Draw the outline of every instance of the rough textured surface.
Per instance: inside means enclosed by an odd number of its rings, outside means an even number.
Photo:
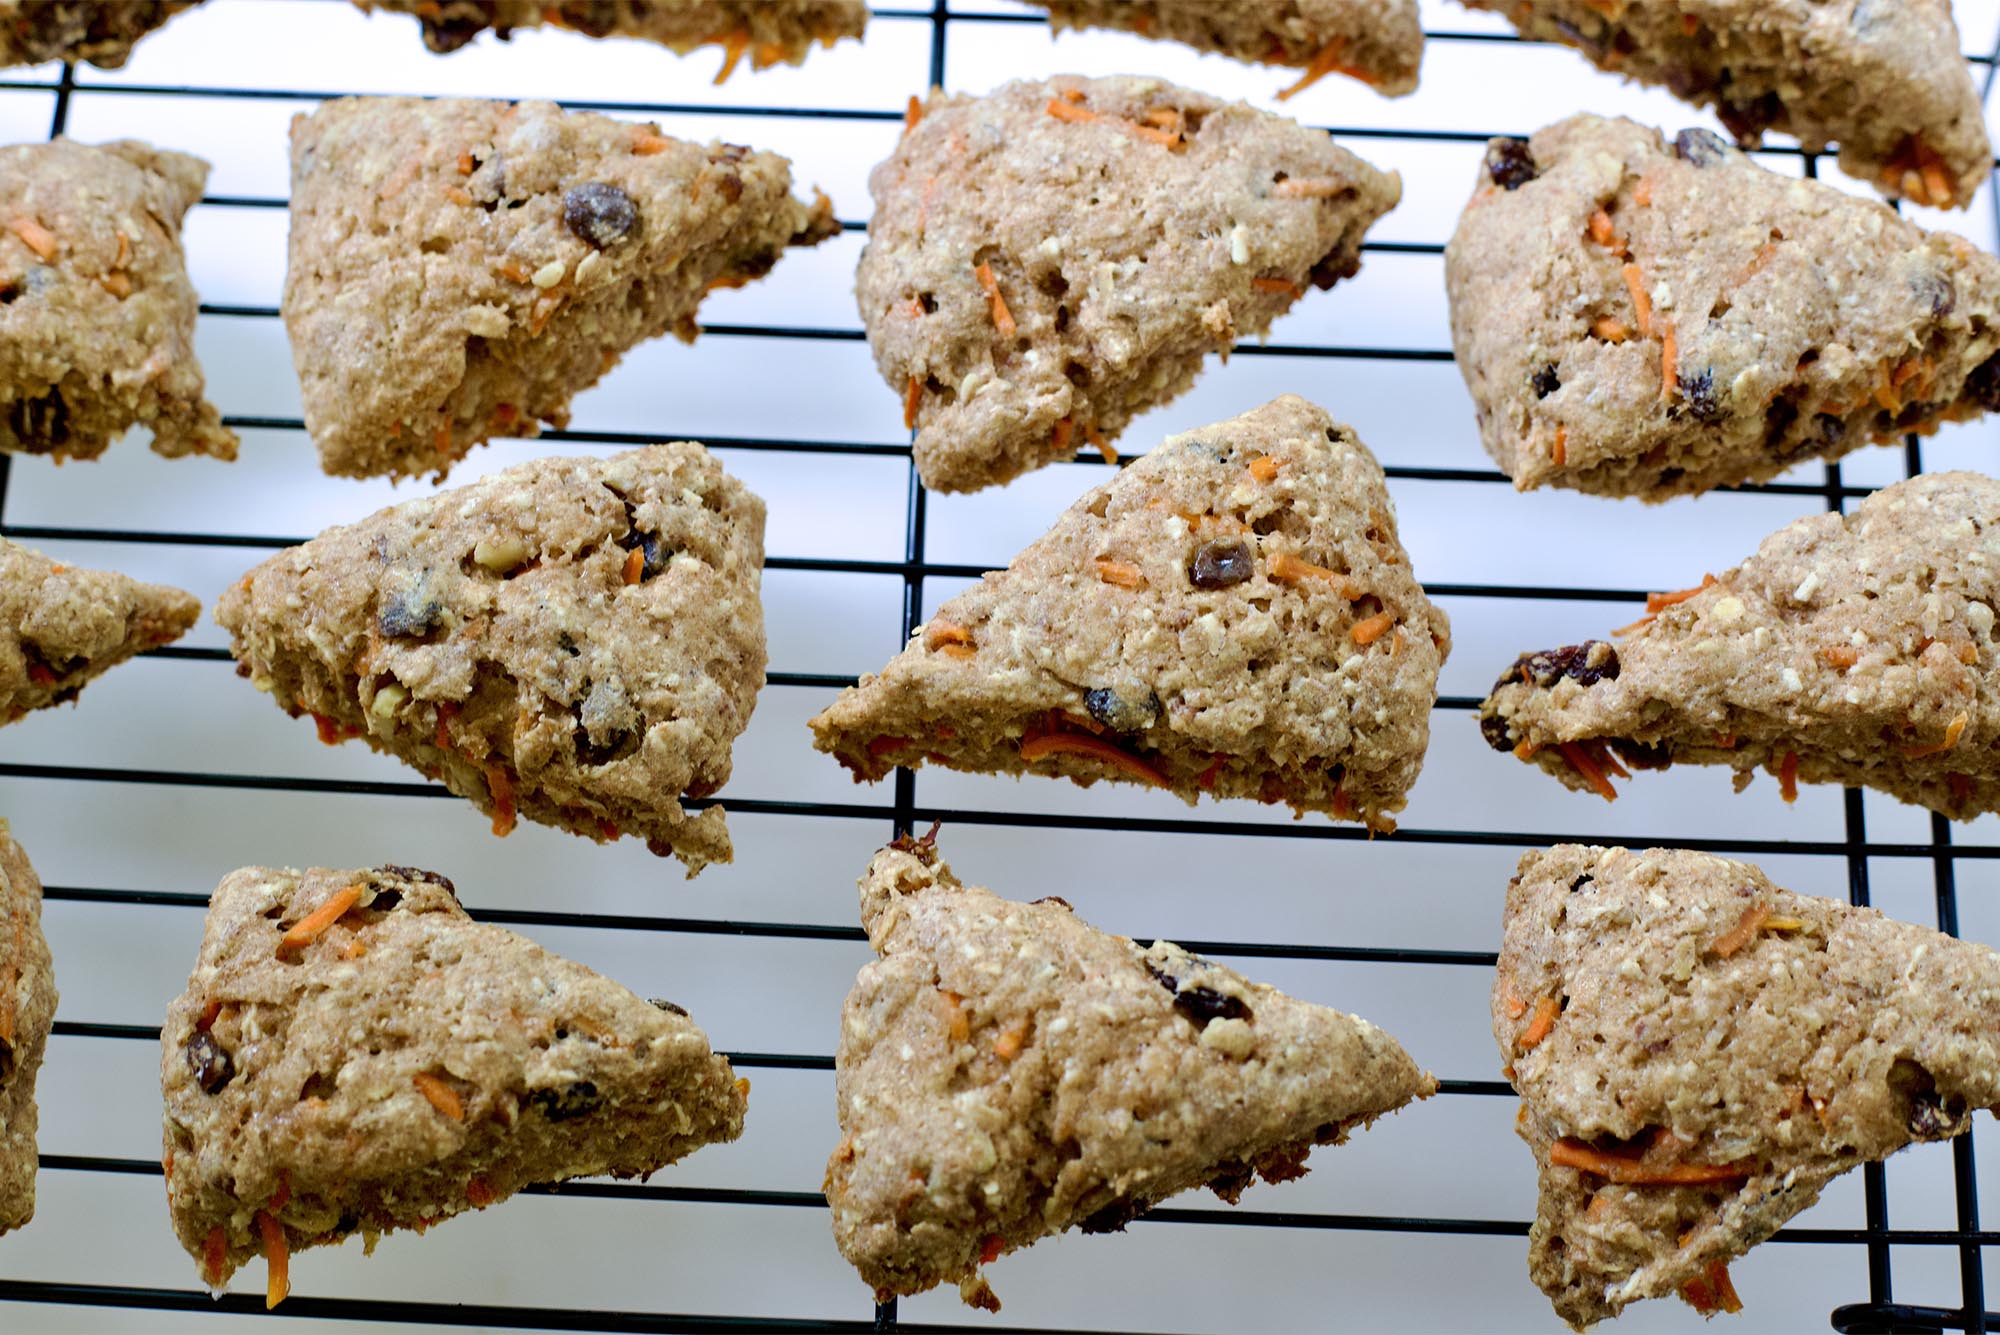
[[[86,62],[108,70],[124,66],[135,43],[177,14],[200,4],[199,0],[0,0],[0,68],[62,60]]]
[[[1578,1330],[1640,1299],[1681,1291],[1700,1307],[1727,1306],[1720,1269],[1812,1203],[1832,1177],[1913,1143],[1966,1133],[1973,1109],[2000,1104],[2000,954],[1874,912],[1775,888],[1757,868],[1697,852],[1564,846],[1527,854],[1510,889],[1493,1003],[1494,1034],[1523,1103],[1519,1130],[1540,1164],[1540,1204],[1530,1237],[1530,1275]],[[1639,1181],[1679,1172],[1708,1182]]]
[[[664,137],[656,128],[535,102],[350,97],[293,120],[290,258],[282,302],[309,429],[328,473],[353,476],[443,474],[471,447],[495,435],[533,435],[543,423],[566,425],[570,398],[605,374],[631,346],[667,332],[692,342],[697,305],[712,288],[742,284],[769,271],[788,244],[815,244],[836,230],[827,201],[809,206],[792,197],[785,158],[718,142],[703,147]]]
[[[72,701],[90,680],[139,653],[177,640],[199,619],[201,604],[193,595],[170,587],[143,583],[117,573],[65,566],[31,550],[0,538],[0,725],[17,721],[32,710]]]
[[[812,722],[816,744],[867,781],[926,760],[976,772],[1061,774],[1087,786],[1100,778],[1153,783],[1183,796],[1252,797],[1388,827],[1423,763],[1438,672],[1449,649],[1448,618],[1426,598],[1401,547],[1379,464],[1352,432],[1303,399],[1288,396],[1233,420],[1173,437],[1072,506],[1043,538],[941,608],[879,675],[866,676]]]
[[[233,460],[238,441],[204,397],[205,383],[192,340],[199,301],[186,273],[179,228],[188,209],[200,198],[209,167],[199,158],[126,140],[92,147],[62,139],[0,148],[0,451],[93,459],[135,423],[153,431],[152,449],[168,458],[200,453]]]
[[[957,1280],[968,1303],[999,1308],[978,1269],[983,1262],[1066,1229],[1113,1231],[1169,1195],[1205,1184],[1231,1203],[1260,1175],[1274,1183],[1303,1175],[1307,1153],[1437,1088],[1391,1037],[1353,1015],[1296,1000],[1161,941],[1148,948],[1085,925],[1059,898],[1019,904],[957,881],[928,840],[903,839],[878,853],[860,884],[862,919],[879,960],[864,967],[845,1003],[837,1062],[841,1143],[830,1160],[826,1186],[837,1244],[881,1299]]]
[[[731,743],[748,723],[767,663],[760,590],[764,506],[698,445],[680,442],[597,459],[546,458],[505,470],[475,484],[395,506],[270,558],[222,596],[216,612],[244,674],[291,714],[312,713],[326,741],[355,736],[417,768],[492,815],[502,835],[519,815],[601,842],[631,832],[695,870],[731,855],[721,807],[688,814],[677,799],[706,797],[728,780]]]
[[[830,47],[842,37],[862,38],[867,19],[866,0],[561,0],[553,5],[540,0],[354,0],[362,8],[414,14],[421,19],[425,44],[435,53],[446,54],[462,48],[488,28],[505,42],[514,30],[550,24],[594,37],[633,37],[651,40],[684,54],[707,44],[724,48],[725,63],[715,82],[722,83],[746,54],[754,70],[780,63],[801,64],[815,42]]]
[[[1341,73],[1360,80],[1388,97],[1415,92],[1424,43],[1417,0],[1236,0],[1228,5],[1209,0],[1030,0],[1049,11],[1055,29],[1111,28],[1178,42],[1245,61],[1300,68],[1309,76],[1295,90],[1327,73]]]
[[[227,875],[212,897],[200,953],[186,990],[169,1006],[162,1033],[163,1163],[174,1230],[209,1285],[219,1288],[252,1255],[269,1254],[264,1220],[275,1220],[287,1251],[417,1227],[506,1198],[526,1186],[584,1176],[642,1177],[704,1145],[741,1135],[746,1089],[679,1006],[642,1000],[617,984],[499,927],[476,923],[459,907],[448,879],[411,868],[304,871],[251,867]],[[353,887],[355,903],[304,945],[286,949],[287,937]]]
[[[1262,333],[1312,285],[1324,288],[1357,271],[1363,234],[1400,196],[1400,177],[1375,170],[1317,130],[1148,78],[1014,82],[981,99],[933,94],[920,119],[869,178],[876,209],[857,275],[858,302],[879,370],[904,402],[924,485],[946,491],[977,490],[1115,438],[1138,412],[1173,398],[1192,384],[1206,354]]]
[[[1527,142],[1495,139],[1445,257],[1454,345],[1487,450],[1522,490],[1547,485],[1653,500],[1774,476],[1810,457],[1830,458],[2000,407],[2000,263],[1952,233],[1926,233],[1881,206],[1816,182],[1769,172],[1707,131],[1685,130],[1673,141],[1635,123],[1585,115],[1546,128]]]
[[[1995,610],[2000,607],[2000,483],[1979,473],[1928,474],[1884,489],[1842,516],[1824,513],[1798,520],[1765,540],[1755,555],[1622,638],[1526,655],[1504,674],[1481,709],[1482,729],[1495,749],[1531,748],[1531,759],[1572,788],[1599,787],[1578,765],[1602,771],[1613,755],[1638,768],[1659,768],[1674,762],[1730,765],[1743,786],[1760,766],[1792,781],[1868,786],[1961,820],[2000,809],[2000,645],[1995,636]]]
[[[41,924],[41,886],[25,853],[14,840],[7,822],[0,818],[0,1235],[29,1223],[34,1213],[37,1157],[35,1085],[57,1003],[51,957]]]
[[[1841,169],[1890,196],[1942,207],[1966,207],[1992,167],[1980,100],[1964,58],[1949,0],[1539,0],[1464,0],[1469,6],[1504,13],[1531,39],[1567,43],[1608,71],[1667,88],[1694,105],[1710,106],[1745,147],[1756,147],[1767,128],[1791,133],[1814,152],[1837,140]]]

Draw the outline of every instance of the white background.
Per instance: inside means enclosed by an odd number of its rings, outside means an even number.
[[[449,873],[469,907],[852,926],[855,877],[889,833],[890,785],[861,790],[810,745],[804,723],[831,691],[778,685],[764,691],[724,799],[870,806],[857,816],[732,813],[738,860],[691,883],[631,841],[603,848],[525,823],[503,844],[470,806],[450,800],[21,775],[18,766],[417,782],[413,773],[356,745],[327,749],[218,663],[150,657],[111,673],[70,709],[43,712],[0,733],[0,807],[50,886],[204,894],[239,864],[415,864]],[[950,826],[942,847],[962,875],[1019,898],[1059,892],[1097,925],[1143,938],[1491,951],[1506,881],[1521,848],[1555,838],[1797,840],[1821,849],[1756,859],[1791,889],[1846,894],[1842,794],[1815,788],[1783,807],[1767,777],[1738,798],[1717,769],[1640,776],[1613,807],[1487,750],[1461,704],[1440,709],[1429,762],[1397,837],[1373,840]],[[411,19],[288,0],[215,0],[147,41],[122,73],[80,69],[67,123],[79,140],[139,136],[213,161],[211,197],[283,199],[287,122],[309,100],[204,96],[203,89],[474,94],[694,107],[658,116],[667,133],[778,149],[852,221],[867,217],[866,173],[897,137],[895,121],[730,114],[730,107],[898,110],[927,81],[930,19],[878,15],[865,41],[712,88],[717,57],[539,31],[432,58]],[[1561,1329],[1527,1276],[1521,1237],[1259,1226],[1140,1222],[1122,1236],[1050,1240],[991,1269],[1007,1310],[996,1323],[938,1293],[902,1304],[906,1320],[1186,1331]],[[844,1320],[867,1318],[870,1296],[833,1250],[823,1207],[526,1196],[431,1232],[303,1253],[293,1265],[297,1295]],[[1825,506],[1816,495],[1724,494],[1654,508],[1479,482],[1396,479],[1391,483],[1417,574],[1429,584],[1671,590],[1734,562],[1782,522]],[[1466,39],[1503,30],[1492,18],[1429,2],[1422,91],[1394,103],[1332,77],[1285,107],[1368,157],[1403,174],[1404,199],[1371,239],[1439,245],[1471,187],[1481,145],[1396,131],[1525,132],[1582,108],[1665,124],[1713,123],[1659,93],[1624,86],[1562,49]],[[728,334],[643,346],[576,404],[574,428],[678,438],[904,444],[898,393],[879,382],[862,342]],[[160,461],[132,438],[93,465],[15,458],[0,520],[7,526],[299,538],[428,488],[326,479],[302,431],[246,429],[240,462]],[[586,926],[530,933],[639,991],[685,1003],[722,1050],[827,1055],[862,943]],[[1238,1211],[1523,1221],[1533,1214],[1534,1165],[1512,1133],[1513,1098],[1463,1093],[1439,1096],[1314,1159],[1306,1181],[1252,1190]],[[1351,422],[1387,465],[1489,471],[1458,374],[1449,362],[1241,354],[1127,432],[1126,451],[1297,391]],[[170,1236],[158,1176],[59,1167],[42,1173],[36,1222],[0,1243],[0,1278],[194,1290],[194,1266]],[[1495,1079],[1485,966],[1236,958],[1246,973],[1378,1021],[1442,1078]],[[66,1022],[151,1026],[183,983],[201,932],[196,908],[51,899],[46,909]],[[719,453],[769,503],[771,556],[901,560],[907,459],[736,447]],[[973,0],[949,26],[947,86],[980,92],[1011,76],[1142,71],[1268,106],[1289,75],[1114,35],[1051,37],[1045,25],[980,21],[1005,7]],[[154,1160],[160,1143],[154,1042],[67,1034],[53,1040],[41,1079],[43,1155]],[[755,1084],[746,1136],[663,1172],[654,1185],[814,1193],[835,1139],[831,1071],[744,1068]],[[772,570],[765,585],[774,672],[856,674],[899,647],[901,580],[896,574]],[[1447,348],[1440,256],[1374,252],[1358,278],[1305,300],[1271,332],[1276,346]],[[1599,634],[1638,615],[1629,600],[1511,598],[1444,594],[1457,640],[1442,692],[1476,697],[1517,652]],[[1189,811],[1161,793],[923,772],[915,790],[922,808],[1210,820],[1278,834],[1315,833],[1247,803]],[[1095,463],[1051,467],[998,491],[930,500],[928,560],[997,567],[1105,472]],[[1832,1307],[1868,1298],[1863,1247],[1774,1241],[1734,1267],[1748,1330],[1824,1330]],[[186,228],[192,276],[208,304],[275,308],[284,268],[284,211],[224,201],[197,206]],[[707,323],[856,330],[850,278],[862,237],[851,232],[704,308]],[[277,319],[207,314],[197,337],[213,397],[227,415],[296,419],[299,396]],[[208,544],[35,538],[46,552],[215,595],[266,550]],[[237,1330],[256,1318],[0,1304],[0,1330]],[[1937,1145],[1900,1154],[1887,1170],[1893,1228],[1952,1226],[1951,1150]],[[1862,860],[1878,904],[1911,921],[1936,922],[1932,860],[1893,853]],[[48,134],[56,70],[0,71],[0,142]],[[1903,1244],[1892,1249],[1898,1300],[1957,1305],[1957,1249]],[[1957,863],[1964,933],[2000,943],[2000,863]],[[1974,424],[1925,443],[1926,466],[1996,468],[2000,430]],[[1928,815],[1868,795],[1867,835],[1908,849],[1929,839]],[[1837,1184],[1797,1226],[1840,1230],[1864,1223],[1859,1175]],[[475,453],[453,482],[545,453],[607,446],[506,441]],[[1697,1330],[1700,1318],[1671,1300],[1633,1308],[1620,1331]],[[2000,1209],[2000,1143],[1986,1118],[1975,1136],[1990,1220]],[[1845,481],[1874,486],[1903,476],[1903,452],[1852,455]],[[1994,245],[1993,202],[1985,191],[1968,214],[1920,216]],[[1989,50],[2000,2],[1958,5],[1968,50]],[[1420,832],[1512,831],[1498,846],[1421,840]],[[1996,844],[1991,818],[1953,832],[1962,843]],[[927,608],[964,581],[928,578]],[[226,643],[206,622],[184,644]]]

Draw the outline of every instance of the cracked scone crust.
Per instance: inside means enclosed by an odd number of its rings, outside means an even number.
[[[163,1161],[174,1232],[215,1289],[251,1256],[293,1250],[417,1227],[507,1198],[523,1187],[581,1176],[642,1177],[704,1145],[740,1136],[746,1096],[728,1064],[680,1007],[644,1001],[619,985],[504,929],[472,921],[444,877],[410,868],[292,870],[252,867],[230,873],[213,894],[199,956],[185,992],[171,1002],[162,1031]]]
[[[924,485],[943,491],[974,491],[1074,454],[1086,441],[1105,450],[1138,412],[1173,398],[1192,385],[1206,355],[1263,332],[1312,285],[1325,288],[1357,271],[1363,234],[1400,196],[1400,177],[1378,171],[1315,129],[1153,79],[1065,77],[1012,83],[980,99],[934,94],[892,155],[869,176],[876,210],[857,274],[857,299],[879,371],[903,400]]]
[[[1478,413],[1482,444],[1520,489],[1554,486],[1652,501],[1775,476],[1809,458],[1827,458],[2000,408],[2000,263],[1950,232],[1927,233],[1878,205],[1817,182],[1771,173],[1705,130],[1684,130],[1672,141],[1637,123],[1580,115],[1540,131],[1529,141],[1495,140],[1445,257],[1455,353]]]
[[[1826,898],[1777,889],[1756,867],[1690,851],[1602,849],[1567,845],[1526,855],[1510,888],[1493,1002],[1493,1031],[1524,1107],[1519,1129],[1540,1165],[1540,1203],[1530,1237],[1530,1274],[1578,1330],[1640,1299],[1680,1292],[1701,1307],[1734,1301],[1722,1268],[1812,1203],[1831,1178],[1915,1142],[1953,1137],[1971,1128],[1971,1110],[2000,1102],[2000,954]],[[1657,1181],[1671,1174],[1710,1181]]]
[[[74,700],[87,682],[139,653],[178,640],[199,619],[201,604],[193,595],[171,587],[144,583],[114,572],[96,571],[62,564],[24,547],[0,538],[0,725],[17,721],[31,711]]]
[[[721,807],[685,812],[679,797],[706,798],[729,778],[731,745],[749,721],[767,664],[760,589],[764,506],[699,445],[679,442],[597,459],[548,458],[517,466],[473,484],[395,506],[270,558],[224,594],[216,610],[244,674],[292,715],[314,714],[325,741],[360,736],[474,802],[504,835],[519,815],[602,842],[629,832],[695,870],[731,855]]]
[[[1147,948],[1085,925],[1059,898],[1019,904],[956,880],[929,840],[905,839],[877,853],[861,883],[862,920],[879,958],[862,969],[844,1006],[837,1062],[841,1142],[829,1161],[826,1186],[836,1243],[881,1300],[956,1281],[968,1303],[999,1308],[978,1268],[998,1255],[1071,1228],[1114,1231],[1167,1196],[1206,1184],[1231,1203],[1260,1175],[1275,1183],[1303,1175],[1307,1153],[1437,1088],[1391,1037],[1361,1019],[1286,996],[1162,941]]]
[[[760,278],[790,244],[815,244],[837,230],[825,199],[811,206],[791,197],[789,162],[778,155],[717,142],[704,147],[661,136],[656,128],[546,104],[379,97],[338,99],[293,120],[291,224],[283,313],[301,383],[305,421],[328,473],[350,476],[443,474],[476,443],[567,424],[571,396],[600,379],[635,344],[665,334],[693,341],[696,309],[708,291]]]
[[[1481,708],[1481,728],[1492,747],[1524,756],[1573,788],[1607,791],[1606,760],[1649,769],[1678,762],[1730,766],[1743,786],[1760,766],[1778,775],[1787,798],[1797,782],[1866,786],[1959,820],[2000,809],[2000,646],[1993,631],[2000,602],[2000,483],[1979,473],[1924,474],[1871,495],[1847,515],[1808,515],[1768,537],[1750,559],[1683,595],[1616,642],[1596,641],[1525,655],[1505,672]]]
[[[7,822],[0,818],[0,1235],[27,1224],[34,1214],[37,1155],[37,1114],[35,1087],[57,1003],[51,955],[41,925],[42,888],[24,850],[14,840]]]
[[[421,21],[425,44],[433,53],[448,54],[463,47],[489,28],[504,42],[518,29],[552,25],[594,38],[629,37],[648,39],[684,55],[702,46],[718,46],[724,50],[724,65],[715,82],[724,82],[745,56],[756,71],[781,63],[800,65],[815,43],[830,47],[843,38],[862,38],[867,20],[866,0],[561,0],[553,5],[540,0],[354,0],[363,9],[415,14]]]
[[[199,158],[127,140],[95,146],[61,140],[0,148],[0,451],[94,459],[129,428],[141,424],[153,433],[152,449],[168,458],[200,453],[233,460],[239,443],[209,402],[193,343],[198,300],[187,275],[180,237],[182,218],[201,195],[209,166]]]
[[[1939,207],[1966,207],[1992,167],[1980,98],[1963,55],[1949,0],[1573,0],[1466,0],[1467,5],[1504,14],[1530,39],[1570,44],[1608,72],[1667,88],[1691,104],[1710,107],[1746,148],[1757,146],[1766,128],[1793,134],[1812,152],[1838,142],[1841,169],[1890,196]]]
[[[1191,804],[1202,794],[1276,801],[1389,829],[1423,763],[1438,672],[1449,649],[1449,622],[1418,585],[1400,541],[1380,466],[1353,432],[1307,401],[1290,395],[1232,420],[1173,437],[1071,506],[1046,536],[941,608],[882,673],[865,677],[812,722],[816,744],[867,781],[927,761],[965,770],[1144,782],[1169,789]]]
[[[136,42],[182,11],[195,7],[199,0],[0,0],[0,68],[61,60],[87,62],[105,70],[124,67]]]
[[[1226,5],[1210,0],[1030,0],[1048,11],[1054,29],[1110,28],[1173,41],[1247,62],[1298,68],[1306,72],[1299,83],[1279,95],[1281,100],[1331,72],[1360,80],[1386,96],[1401,96],[1416,90],[1424,40],[1416,0],[1236,0]]]

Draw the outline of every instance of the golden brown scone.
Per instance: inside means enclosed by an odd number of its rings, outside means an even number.
[[[124,67],[136,42],[178,14],[199,4],[203,0],[0,0],[0,68],[56,61],[87,62],[105,70]]]
[[[815,42],[829,48],[842,38],[862,38],[868,15],[865,0],[560,0],[553,4],[540,0],[353,0],[361,9],[415,14],[421,21],[425,44],[433,53],[448,54],[463,47],[489,28],[504,42],[517,29],[553,25],[594,38],[629,37],[651,40],[684,55],[702,46],[721,46],[725,61],[715,81],[722,84],[746,54],[757,71],[781,63],[800,65]]]
[[[1677,1292],[1703,1311],[1740,1308],[1725,1267],[1812,1203],[1833,1177],[1913,1143],[1965,1134],[1974,1109],[2000,1104],[2000,954],[1836,901],[1777,889],[1757,868],[1699,852],[1563,846],[1526,855],[1507,894],[1505,930],[1493,997],[1493,1031],[1523,1107],[1518,1129],[1540,1165],[1540,1203],[1530,1236],[1529,1273],[1578,1331],[1638,1300]]]
[[[0,819],[0,1235],[27,1224],[33,1218],[38,1161],[35,1087],[58,1000],[50,953],[41,924],[42,889],[34,870],[4,819]]]

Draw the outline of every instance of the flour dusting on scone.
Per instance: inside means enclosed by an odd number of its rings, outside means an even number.
[[[1652,595],[1647,616],[1613,641],[1595,640],[1523,655],[1503,673],[1479,712],[1488,744],[1539,765],[1571,788],[1615,795],[1611,779],[1680,762],[1730,766],[1741,789],[1760,767],[1775,773],[1788,802],[1801,782],[1870,787],[1959,820],[2000,809],[2000,643],[1995,636],[1995,610],[2000,607],[2000,482],[1977,473],[1926,474],[1880,490],[1847,514],[1810,515],[1776,532],[1743,564],[1679,593]]]
[[[1693,851],[1564,846],[1525,855],[1509,891],[1492,1007],[1493,1032],[1523,1107],[1518,1129],[1539,1164],[1540,1203],[1530,1236],[1529,1271],[1563,1318],[1580,1330],[1641,1299],[1677,1293],[1704,1311],[1739,1309],[1726,1266],[1814,1202],[1833,1177],[1911,1144],[1965,1134],[1975,1109],[2000,1105],[2000,954],[1842,902],[1778,889],[1756,867]]]
[[[290,1254],[361,1233],[370,1249],[381,1233],[430,1225],[537,1185],[594,1175],[642,1178],[704,1145],[739,1137],[748,1089],[679,1005],[650,1001],[515,934],[467,916],[449,880],[433,872],[390,866],[363,870],[245,868],[226,876],[212,897],[201,949],[186,990],[170,1004],[162,1030],[163,1164],[174,1231],[208,1285],[218,1291],[241,1264],[261,1254],[269,1264],[268,1305],[285,1297]]]
[[[1951,232],[1926,232],[1879,205],[1818,182],[1769,172],[1704,129],[1683,130],[1672,140],[1632,122],[1579,115],[1522,140],[1494,139],[1445,257],[1454,349],[1476,408],[1484,447],[1522,490],[1547,485],[1652,501],[1775,476],[1808,459],[1829,458],[2000,408],[2000,263]]]
[[[0,0],[0,68],[56,61],[87,62],[105,70],[123,68],[135,44],[180,12],[193,8],[202,0]]]
[[[226,592],[215,611],[245,675],[291,715],[311,714],[328,743],[356,736],[434,778],[493,817],[497,835],[510,831],[517,815],[601,842],[632,833],[694,871],[732,855],[721,807],[684,811],[681,798],[705,799],[728,780],[733,740],[746,728],[764,679],[766,647],[760,598],[764,505],[699,445],[682,442],[597,458],[547,458],[507,469],[471,485],[400,504],[271,557]]]
[[[0,819],[0,1235],[29,1223],[34,1213],[38,1162],[35,1087],[58,1000],[50,952],[41,924],[42,890],[34,869],[4,819]]]
[[[1018,904],[957,880],[928,838],[904,838],[877,853],[860,885],[863,924],[879,958],[862,969],[844,1005],[837,1061],[840,1140],[825,1181],[836,1244],[881,1300],[955,1281],[968,1304],[999,1309],[980,1266],[1064,1230],[1116,1231],[1167,1197],[1205,1184],[1231,1204],[1260,1176],[1275,1184],[1304,1175],[1308,1153],[1437,1088],[1389,1035],[1354,1016],[1294,999],[1163,941],[1146,947],[1088,926],[1059,897]]]
[[[935,93],[894,151],[869,177],[876,208],[857,275],[857,298],[879,371],[904,403],[905,424],[916,428],[915,458],[925,486],[944,491],[974,491],[1073,455],[1086,443],[1106,452],[1133,416],[1188,389],[1207,355],[1262,333],[1313,285],[1323,289],[1356,272],[1363,235],[1400,197],[1400,177],[1376,170],[1315,129],[1149,78],[1062,78],[1011,83],[980,99]]]
[[[443,474],[472,447],[494,436],[536,435],[543,424],[566,426],[571,397],[602,377],[634,344],[668,333],[692,342],[697,308],[708,292],[764,276],[790,244],[815,244],[838,230],[825,199],[812,206],[793,198],[787,159],[718,141],[705,147],[662,136],[656,128],[535,102],[372,97],[339,99],[293,120],[291,226],[283,311],[301,384],[305,422],[328,473],[349,476]]]
[[[868,15],[865,0],[561,0],[552,4],[542,0],[354,0],[364,10],[410,13],[420,18],[425,44],[433,53],[446,54],[462,49],[488,28],[503,42],[516,30],[550,25],[594,38],[623,37],[651,40],[684,55],[702,46],[722,48],[724,62],[714,82],[723,84],[745,58],[756,71],[781,63],[800,65],[815,43],[831,47],[842,38],[862,38]]]
[[[1172,437],[1069,508],[1049,532],[1000,570],[944,604],[881,673],[866,676],[811,722],[816,743],[865,781],[926,761],[973,772],[1060,774],[1086,786],[1100,779],[1152,784],[1183,797],[1248,797],[1391,828],[1425,755],[1438,672],[1449,649],[1449,623],[1411,573],[1379,465],[1353,432],[1307,401],[1289,395],[1235,419]]]
[[[1464,0],[1469,6],[1500,12],[1533,40],[1570,44],[1606,71],[1665,88],[1696,106],[1710,106],[1745,149],[1757,147],[1766,128],[1792,134],[1815,153],[1836,141],[1842,170],[1889,196],[1938,207],[1967,207],[1993,166],[1980,97],[1965,59],[1950,0],[1500,0]]]

